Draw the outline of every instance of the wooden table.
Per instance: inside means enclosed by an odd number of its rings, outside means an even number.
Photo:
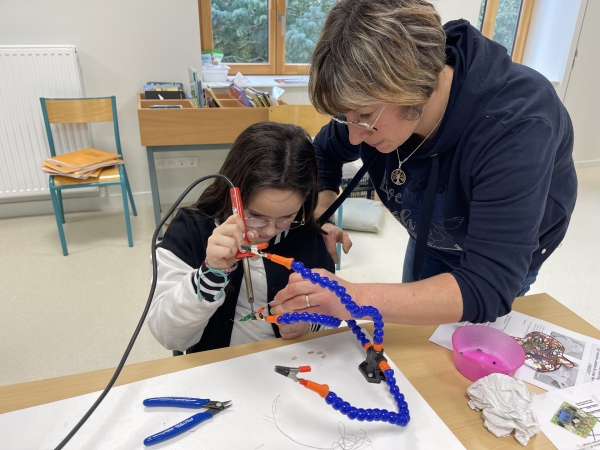
[[[160,224],[160,198],[154,157],[156,153],[204,150],[228,150],[239,134],[250,125],[266,121],[295,124],[303,127],[313,137],[330,120],[329,116],[318,114],[312,105],[289,105],[284,102],[279,106],[266,108],[246,108],[227,94],[216,94],[224,106],[220,108],[195,108],[190,100],[146,100],[140,92],[138,96],[138,116],[141,145],[146,147],[155,221],[156,225]],[[178,105],[181,109],[156,109],[151,106]]]
[[[467,449],[520,449],[524,448],[512,437],[498,439],[484,428],[480,413],[468,408],[466,389],[472,383],[455,369],[451,352],[428,341],[436,326],[385,325],[385,350],[389,358],[393,361]],[[113,372],[113,368],[98,371],[8,386],[0,387],[0,414],[73,397],[104,389]],[[270,349],[342,331],[331,330],[309,334],[292,342],[277,339],[188,355],[129,365],[125,367],[116,385],[120,385]],[[595,328],[546,293],[519,298],[515,301],[514,309],[520,312],[600,340],[600,331]],[[535,450],[555,448],[541,432],[532,438],[526,448]],[[528,384],[530,391],[541,393],[546,391]],[[366,328],[372,333],[372,324],[367,324]]]

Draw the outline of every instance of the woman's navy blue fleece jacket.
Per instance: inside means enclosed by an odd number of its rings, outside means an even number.
[[[369,169],[369,174],[382,202],[417,242],[425,237],[417,236],[424,203],[432,207],[426,251],[460,264],[460,268],[451,272],[460,287],[463,301],[463,320],[474,322],[492,321],[510,312],[513,300],[529,270],[539,268],[564,238],[576,200],[577,181],[572,157],[573,143],[573,128],[567,112],[549,81],[534,70],[512,62],[504,47],[486,38],[466,21],[458,20],[445,24],[447,64],[454,67],[452,87],[445,115],[435,136],[421,147],[402,167],[408,177],[406,183],[400,187],[391,182],[390,173],[399,166],[396,152],[385,154],[378,153]],[[377,150],[364,143],[356,146],[349,143],[347,127],[330,123],[314,138],[320,172],[320,189],[337,191],[341,183],[342,164],[361,158],[364,162]],[[420,141],[412,138],[399,148],[400,158],[404,159]],[[437,183],[429,199],[425,198],[425,190],[434,170],[438,172]]]

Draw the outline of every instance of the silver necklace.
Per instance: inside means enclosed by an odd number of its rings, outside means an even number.
[[[399,165],[398,169],[393,170],[391,174],[391,179],[393,183],[397,185],[401,185],[405,183],[406,179],[406,174],[401,168],[402,164],[406,162],[427,140],[433,132],[440,124],[444,116],[446,110],[447,104],[447,100],[445,103],[444,109],[440,118],[436,124],[420,144],[404,159],[400,160],[399,152],[399,148],[396,149]],[[444,70],[444,91],[446,91],[446,76]]]

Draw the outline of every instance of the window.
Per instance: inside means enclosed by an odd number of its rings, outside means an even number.
[[[482,0],[479,17],[478,27],[486,37],[490,38],[504,46],[514,61],[520,63],[523,57],[527,35],[532,15],[534,0]]]
[[[337,0],[199,0],[199,6],[202,50],[223,50],[224,56],[222,63],[231,66],[230,73],[234,74],[239,71],[245,74],[307,74],[308,64],[328,12]]]

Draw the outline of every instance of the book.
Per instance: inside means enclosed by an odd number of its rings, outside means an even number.
[[[263,107],[263,105],[258,96],[253,92],[247,89],[246,88],[245,93],[246,95],[254,106],[257,107]]]
[[[44,160],[43,163],[46,167],[60,174],[65,174],[74,172],[80,169],[77,168],[64,166],[62,166],[54,163],[48,160]]]
[[[238,100],[242,105],[248,107],[252,107],[252,104],[244,92],[242,88],[233,83],[232,82],[229,87],[230,92],[232,96]]]
[[[211,101],[217,106],[215,107],[223,107],[222,103],[220,101],[210,86],[206,85],[205,86],[206,97],[210,97]]]
[[[183,89],[183,84],[175,82],[147,82],[144,86],[144,99],[185,99],[186,95]]]
[[[174,82],[148,82],[147,81],[146,86],[157,88],[175,88],[181,90],[183,90],[183,85],[182,83]]]
[[[85,149],[65,154],[47,158],[49,162],[62,166],[70,167],[80,169],[96,165],[99,163],[111,160],[119,159],[120,155],[116,153],[113,153],[93,148]]]
[[[97,177],[105,167],[103,167],[90,171],[86,170],[81,173],[63,173],[50,169],[47,165],[42,165],[40,168],[45,172],[51,175],[57,176],[61,176],[78,179],[85,180],[91,177]]]
[[[297,78],[282,78],[274,79],[275,82],[281,84],[308,84],[308,77],[299,77]]]
[[[101,162],[94,166],[89,166],[85,168],[77,170],[78,169],[72,169],[72,171],[66,172],[61,171],[65,168],[52,164],[48,160],[44,160],[41,169],[46,173],[57,176],[65,176],[67,177],[85,180],[91,177],[95,177],[99,176],[102,170],[109,167],[114,167],[123,163],[123,161],[119,159],[114,159]]]
[[[197,107],[198,107],[202,108],[206,106],[206,99],[205,84],[204,86],[201,80],[197,80],[198,103]]]
[[[201,95],[201,91],[198,90],[199,85],[198,84],[199,79],[196,70],[192,67],[188,67],[188,72],[190,87],[191,94],[193,99],[193,102],[196,107],[200,107],[200,101],[199,96]]]

